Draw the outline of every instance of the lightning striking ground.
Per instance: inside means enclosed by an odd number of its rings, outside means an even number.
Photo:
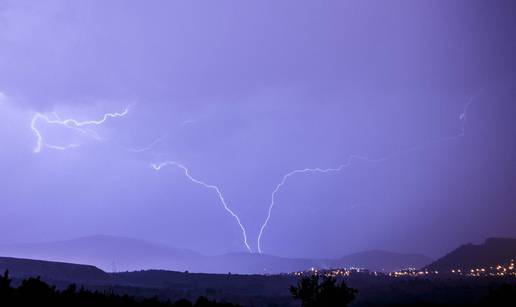
[[[206,188],[214,190],[216,192],[221,203],[224,208],[236,221],[241,230],[243,238],[243,242],[249,252],[253,252],[247,241],[247,236],[245,228],[241,222],[237,214],[229,208],[223,196],[223,195],[218,187],[214,185],[208,184],[195,178],[190,175],[188,168],[181,164],[174,161],[166,161],[158,164],[151,164],[152,168],[158,171],[163,167],[170,165],[175,166],[183,170],[185,175],[189,180]]]
[[[129,109],[125,108],[124,112],[105,113],[101,119],[95,120],[79,121],[75,119],[60,119],[56,113],[53,113],[54,117],[53,119],[42,113],[36,113],[33,117],[30,125],[31,129],[36,137],[36,145],[33,151],[35,153],[41,152],[42,148],[45,147],[58,150],[64,150],[80,146],[79,144],[71,144],[63,146],[45,143],[42,133],[38,130],[37,125],[38,121],[43,120],[46,124],[55,125],[60,125],[70,129],[74,129],[95,139],[100,142],[101,138],[94,130],[89,129],[88,126],[96,126],[101,125],[109,119],[114,118],[123,117],[128,113]]]
[[[271,201],[269,205],[266,218],[260,228],[257,241],[257,247],[258,253],[262,253],[261,242],[262,237],[271,217],[273,209],[276,203],[276,196],[287,181],[291,177],[298,174],[311,173],[322,173],[339,172],[346,168],[350,167],[354,161],[363,161],[367,163],[380,163],[391,159],[397,156],[424,149],[433,144],[456,140],[465,136],[465,132],[467,116],[468,111],[475,98],[477,98],[483,90],[470,97],[463,110],[459,115],[459,118],[461,125],[459,133],[455,135],[441,138],[418,145],[399,151],[387,155],[379,158],[371,158],[360,155],[350,155],[347,159],[345,163],[333,168],[311,168],[297,169],[289,172],[284,175],[281,180],[274,189],[271,194]]]
[[[261,240],[265,230],[271,218],[273,210],[276,204],[276,196],[291,177],[298,174],[313,173],[322,173],[339,172],[346,168],[352,166],[355,161],[362,161],[368,163],[380,163],[391,159],[397,156],[424,149],[433,144],[455,140],[464,137],[468,110],[473,102],[474,98],[479,95],[474,95],[468,101],[463,110],[459,115],[461,126],[459,133],[456,135],[441,138],[399,151],[387,155],[379,158],[371,158],[366,156],[353,154],[348,157],[344,163],[332,168],[310,168],[296,169],[285,174],[272,192],[266,218],[260,228],[257,243],[257,251],[262,254]],[[46,143],[41,132],[37,127],[38,121],[43,121],[49,125],[60,125],[70,129],[73,129],[98,141],[102,140],[95,130],[91,130],[90,126],[98,126],[103,124],[109,119],[123,117],[129,112],[127,107],[123,112],[105,113],[101,119],[81,121],[72,118],[68,119],[61,119],[56,113],[52,113],[53,117],[40,113],[36,113],[33,117],[30,125],[31,129],[36,137],[36,145],[34,149],[34,153],[39,153],[45,147],[56,150],[65,150],[80,146],[79,144],[58,145]],[[208,189],[212,189],[216,192],[223,207],[236,221],[242,233],[243,238],[243,242],[248,251],[253,252],[247,241],[247,235],[246,230],[237,214],[229,208],[220,189],[214,185],[208,184],[191,176],[188,168],[181,164],[174,161],[166,161],[159,164],[151,164],[152,169],[158,170],[168,165],[176,166],[184,171],[184,175],[191,181]],[[154,146],[161,142],[167,136],[162,136],[143,148],[127,149],[136,153],[152,150]]]

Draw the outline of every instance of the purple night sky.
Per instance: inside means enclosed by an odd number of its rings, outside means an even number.
[[[264,253],[293,257],[335,257],[372,248],[439,256],[463,243],[481,241],[490,236],[516,236],[516,5],[514,1],[98,1],[0,1],[0,243],[52,241],[101,234],[140,238],[210,254],[247,250],[237,221],[222,205],[214,185],[245,228],[250,248],[257,252],[258,234],[267,216],[272,193],[288,172],[308,168],[337,168],[355,154],[369,159],[352,159],[349,166],[335,172],[304,172],[288,177],[275,195],[275,205],[260,242]],[[150,165],[173,160],[188,168],[190,179],[178,165],[163,166],[158,172]],[[64,119],[74,119],[82,123],[60,124]],[[39,132],[42,139],[41,151],[36,152]]]

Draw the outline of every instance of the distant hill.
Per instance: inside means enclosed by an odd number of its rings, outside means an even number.
[[[384,251],[367,251],[353,254],[337,259],[318,259],[296,258],[288,258],[262,254],[238,253],[232,253],[209,257],[208,261],[198,264],[196,272],[213,272],[214,267],[218,268],[218,273],[232,272],[248,274],[271,274],[307,270],[311,268],[342,268],[357,267],[380,271],[392,271],[409,267],[413,267],[420,268],[432,262],[432,259],[425,256],[417,255],[408,255]]]
[[[228,272],[244,274],[271,274],[284,273],[305,270],[315,267],[326,267],[331,260],[315,259],[288,258],[262,254],[241,252],[243,253],[229,253],[210,257],[204,262],[199,264],[195,272],[229,273]]]
[[[409,267],[423,267],[432,261],[428,258],[420,255],[408,255],[383,251],[367,251],[346,256],[339,259],[302,259],[279,257],[270,255],[245,253],[231,253],[214,256],[207,256],[195,252],[152,243],[141,240],[101,235],[96,235],[72,240],[46,243],[22,244],[8,244],[0,245],[0,256],[5,256],[77,263],[86,263],[97,266],[107,272],[116,271],[132,271],[153,269],[213,273],[272,274],[306,270],[312,268],[362,267],[372,270],[380,270],[391,271]]]
[[[510,260],[516,258],[516,239],[506,238],[489,238],[482,244],[477,245],[471,244],[463,245],[427,266],[429,269],[441,271],[450,271],[454,269],[460,269],[465,270],[473,268],[487,267],[503,263],[507,263]]]
[[[89,265],[74,264],[58,262],[53,262],[28,259],[22,259],[6,257],[0,257],[0,271],[2,274],[7,270],[9,270],[11,276],[18,278],[34,277],[39,276],[48,280],[61,281],[70,281],[82,283],[100,283],[109,281],[110,277],[107,273],[93,266]]]
[[[5,256],[77,263],[86,263],[94,265],[106,271],[129,271],[160,268],[181,271],[199,261],[203,256],[192,251],[178,249],[151,243],[143,240],[102,235],[96,235],[70,240],[45,243],[10,244],[0,245],[0,255]]]

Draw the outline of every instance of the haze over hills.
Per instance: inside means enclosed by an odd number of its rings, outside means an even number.
[[[381,271],[390,271],[410,267],[420,268],[433,261],[427,256],[402,254],[384,251],[367,251],[353,254],[337,259],[299,259],[260,254],[240,253],[231,253],[214,256],[208,256],[192,251],[152,243],[142,240],[101,235],[96,235],[72,240],[45,243],[5,244],[0,245],[0,255],[5,256],[77,263],[84,263],[94,265],[106,271],[131,271],[151,269],[164,269],[168,270],[213,273],[270,274],[305,270],[313,268],[358,267]]]
[[[406,255],[381,251],[371,251],[354,254],[335,260],[291,259],[258,254],[234,253],[216,256],[204,256],[194,252],[165,247],[139,240],[102,236],[94,236],[75,240],[42,244],[21,244],[16,252],[32,253],[49,256],[53,248],[74,259],[79,259],[79,255],[70,251],[68,248],[79,248],[90,260],[99,257],[97,261],[109,263],[100,256],[121,257],[119,262],[138,261],[138,257],[157,260],[171,258],[169,262],[176,266],[185,265],[184,259],[195,259],[188,263],[197,270],[220,270],[223,274],[181,272],[155,269],[129,272],[107,273],[92,265],[87,265],[37,260],[0,257],[0,272],[8,269],[15,284],[20,284],[21,279],[31,276],[40,276],[45,281],[62,289],[73,283],[95,291],[108,291],[140,297],[158,297],[163,300],[194,299],[200,296],[207,296],[211,299],[261,307],[271,306],[271,302],[277,306],[299,306],[293,300],[288,290],[290,286],[298,282],[298,276],[291,274],[257,275],[227,274],[229,268],[234,273],[240,270],[245,273],[266,269],[270,271],[280,270],[289,271],[297,271],[299,267],[316,264],[334,268],[353,263],[357,266],[374,266],[380,264],[387,266],[395,266],[421,260],[419,255]],[[345,277],[350,286],[359,289],[360,295],[355,306],[370,306],[372,301],[379,306],[387,305],[399,302],[408,302],[415,306],[422,299],[431,302],[460,302],[462,307],[464,302],[479,302],[490,290],[494,281],[515,280],[496,277],[496,279],[439,274],[420,277],[424,280],[422,288],[404,278],[391,277],[385,274],[355,274]],[[462,246],[428,266],[444,272],[445,265],[464,268],[489,264],[503,263],[516,255],[516,239],[488,239],[484,244],[478,245],[467,244]],[[131,265],[144,265],[144,259]],[[453,286],[446,286],[446,282],[453,279]],[[134,250],[139,248],[148,248],[145,252]],[[5,246],[0,246],[3,254],[6,250]],[[94,248],[102,248],[97,254]],[[7,245],[14,250],[16,245]],[[60,256],[54,253],[53,258]],[[407,279],[419,278],[412,276]],[[157,256],[153,257],[155,251]]]
[[[454,269],[469,270],[467,269],[495,266],[499,264],[503,264],[508,262],[512,259],[516,259],[516,239],[508,238],[487,238],[484,243],[477,245],[471,243],[463,245],[452,251],[443,257],[428,265],[428,268],[432,270],[445,271],[450,271]]]
[[[71,240],[42,243],[0,244],[0,255],[5,256],[77,263],[82,263],[94,265],[106,271],[130,271],[146,269],[163,268],[181,271],[195,263],[204,256],[194,252],[151,243],[143,240],[102,235],[95,235]]]

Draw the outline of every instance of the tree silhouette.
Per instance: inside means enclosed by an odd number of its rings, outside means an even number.
[[[183,299],[174,303],[161,301],[156,297],[151,298],[139,299],[125,295],[119,295],[112,292],[105,292],[91,291],[82,287],[78,290],[75,284],[69,285],[66,289],[61,291],[43,281],[39,278],[29,278],[22,280],[20,286],[16,288],[11,287],[11,280],[7,271],[0,278],[0,306],[53,306],[57,307],[61,306],[65,307],[72,306],[80,307],[101,306],[142,306],[149,307],[160,306],[183,307],[208,307],[212,306],[219,307],[237,307],[238,305],[227,303],[222,303],[211,301],[204,297],[200,297],[195,304]]]
[[[343,307],[347,306],[355,299],[357,291],[356,289],[350,288],[342,280],[339,284],[336,278],[328,276],[323,276],[322,278],[318,275],[314,275],[301,278],[297,285],[290,288],[290,291],[295,300],[301,300],[301,307],[318,307],[322,306],[329,307]]]
[[[0,296],[5,297],[10,297],[12,290],[10,286],[11,284],[11,280],[9,277],[9,272],[7,269],[4,273],[4,275],[0,277]]]
[[[491,288],[487,297],[484,302],[486,306],[507,307],[511,307],[516,306],[516,285],[513,285],[506,283],[501,284],[501,285]]]

